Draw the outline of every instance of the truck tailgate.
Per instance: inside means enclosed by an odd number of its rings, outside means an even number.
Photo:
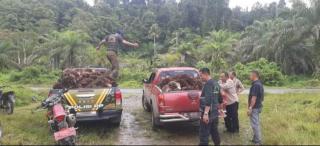
[[[175,112],[197,112],[199,111],[199,107],[200,91],[194,90],[190,90],[192,91],[183,91],[173,92],[163,93],[164,98],[164,102],[163,111],[167,113],[170,112],[174,113]]]
[[[75,107],[76,111],[79,112],[85,112],[96,111],[99,109],[105,110],[110,109],[114,109],[115,107],[115,101],[113,95],[112,97],[113,93],[114,92],[112,88],[106,88],[102,89],[73,89],[64,94],[66,99],[71,106]]]

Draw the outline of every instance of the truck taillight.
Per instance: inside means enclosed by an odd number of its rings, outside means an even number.
[[[120,90],[121,89],[117,89],[115,93],[116,106],[117,105],[121,105],[122,103],[122,94]]]
[[[160,106],[164,106],[164,95],[162,94],[161,93],[158,97],[158,101]]]

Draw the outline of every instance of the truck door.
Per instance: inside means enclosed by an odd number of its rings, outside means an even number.
[[[145,83],[144,88],[144,93],[146,98],[150,98],[152,95],[152,83],[156,75],[156,74],[154,71],[150,76],[147,82]]]

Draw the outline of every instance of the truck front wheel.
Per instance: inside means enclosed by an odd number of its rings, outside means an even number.
[[[156,117],[154,112],[152,109],[151,117],[152,123],[152,127],[154,130],[158,129],[161,125],[159,118]]]
[[[148,112],[152,111],[151,110],[151,109],[145,98],[145,96],[143,93],[142,98],[142,105],[144,110]]]

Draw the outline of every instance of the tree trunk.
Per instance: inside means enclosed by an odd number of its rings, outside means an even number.
[[[74,63],[75,65],[74,60],[74,52],[73,47],[70,51],[69,61],[69,65],[72,67],[74,67]]]
[[[154,35],[154,57],[155,57],[157,53],[156,50],[156,37]]]
[[[53,56],[53,65],[54,69],[56,69],[60,68],[60,54],[57,54]]]
[[[178,46],[179,40],[179,34],[180,33],[176,32],[176,46]]]
[[[26,63],[26,50],[24,46],[23,48],[23,57],[24,57],[23,62],[24,66]]]
[[[21,64],[20,51],[18,51],[17,55],[18,61],[19,66]]]

